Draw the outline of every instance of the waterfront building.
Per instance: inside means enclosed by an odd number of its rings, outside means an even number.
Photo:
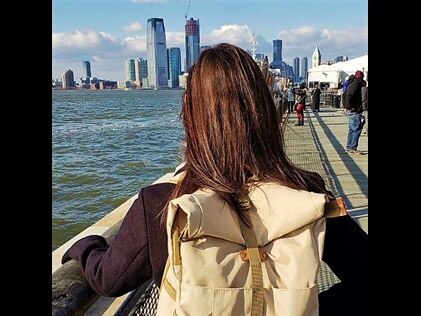
[[[54,80],[53,78],[52,87],[58,89],[58,88],[62,88],[62,81],[58,80],[60,79],[56,79]]]
[[[358,70],[363,71],[364,75],[364,79],[368,82],[368,54],[346,61],[339,62],[328,65],[329,64],[322,64],[316,67],[311,68],[308,72],[308,84],[311,89],[315,84],[319,84],[319,87],[327,89],[328,88],[340,88],[340,83],[343,83],[346,77],[352,75]]]
[[[258,62],[263,62],[263,61],[265,57],[263,53],[255,53],[255,60]],[[279,67],[278,69],[280,69]],[[272,64],[273,66],[273,63]]]
[[[147,55],[148,79],[149,87],[155,89],[168,88],[168,62],[165,30],[164,21],[162,18],[149,18],[147,21]]]
[[[133,59],[128,59],[125,64],[126,81],[130,81],[132,84],[136,80],[135,69],[135,60]]]
[[[308,71],[308,58],[305,56],[301,58],[300,76],[300,81],[304,81],[305,82],[307,81]]]
[[[283,61],[282,62],[280,70],[281,76],[293,80],[294,76],[294,71],[292,66],[290,65],[289,65]]]
[[[131,85],[130,81],[125,81],[126,80],[122,81],[118,81],[117,84],[117,88],[120,89],[126,89],[131,87]]]
[[[146,60],[142,58],[136,58],[135,61],[135,82],[138,87],[141,87],[143,78],[147,78],[148,76],[147,64],[147,60]]]
[[[185,29],[185,39],[186,57],[185,72],[188,72],[190,68],[198,58],[200,53],[200,30],[199,19],[195,20],[191,17],[190,20],[186,20]]]
[[[317,48],[317,44],[315,48],[315,49],[312,55],[312,68],[319,66],[321,63],[321,54],[318,47]]]
[[[299,82],[300,72],[300,59],[299,57],[295,57],[293,61],[293,68],[294,78],[294,82]]]
[[[70,89],[74,87],[75,87],[74,74],[72,70],[70,69],[69,69],[65,71],[62,76],[62,88],[65,89]]]
[[[82,61],[84,74],[85,74],[85,78],[90,78],[92,76],[91,73],[91,66],[89,61]]]
[[[84,77],[80,77],[79,80],[79,87],[81,88],[85,88],[89,89],[90,87],[92,74],[91,71],[91,65],[89,61],[82,61],[83,71],[83,73]]]
[[[276,69],[281,69],[282,67],[282,40],[276,39],[277,40],[273,40],[273,56],[272,67]]]
[[[172,47],[168,49],[168,65],[169,73],[168,86],[171,88],[178,88],[179,86],[179,76],[181,73],[181,51],[179,47]]]
[[[142,81],[141,82],[142,88],[149,88],[149,79],[147,78],[142,78]]]
[[[182,88],[186,89],[187,85],[188,73],[184,73],[180,75],[179,76],[179,87]]]

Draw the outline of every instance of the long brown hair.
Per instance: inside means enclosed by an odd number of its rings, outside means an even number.
[[[251,177],[260,181],[274,181],[292,188],[307,190],[315,192],[327,193],[323,181],[319,175],[294,166],[285,154],[283,134],[274,101],[260,68],[247,52],[240,48],[230,44],[222,43],[202,52],[194,65],[190,68],[182,104],[181,118],[185,131],[185,147],[184,152],[186,177],[176,186],[170,199],[195,191],[200,188],[207,188],[216,192],[226,201],[235,207],[242,217],[237,197],[243,194]]]

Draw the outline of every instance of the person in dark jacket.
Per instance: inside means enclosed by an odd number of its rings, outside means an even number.
[[[320,111],[320,99],[321,91],[317,84],[314,87],[314,88],[311,93],[312,99],[312,107],[313,111],[321,112]]]
[[[365,118],[365,125],[364,123],[362,134],[366,136],[368,136],[368,90],[367,83],[364,79],[362,82],[361,95],[362,93],[362,100],[363,114]]]
[[[356,76],[353,75],[346,77],[341,89],[342,93],[341,94],[341,103],[344,107],[345,103],[345,94],[348,87],[351,82],[354,81],[355,77]]]
[[[262,181],[273,181],[292,188],[326,194],[329,199],[334,198],[319,174],[302,169],[292,163],[285,153],[283,135],[273,98],[259,67],[247,52],[231,44],[222,43],[204,51],[190,70],[182,103],[181,118],[185,132],[183,152],[185,164],[179,171],[183,171],[183,177],[176,183],[159,183],[142,188],[123,221],[118,234],[109,245],[103,237],[94,235],[85,237],[74,243],[62,257],[62,264],[72,259],[77,260],[87,280],[95,292],[105,296],[119,296],[136,288],[151,279],[160,286],[168,253],[165,223],[169,201],[184,194],[194,192],[199,189],[211,189],[236,209],[240,217],[244,216],[238,204],[238,196],[243,193],[251,176]],[[326,219],[326,233],[323,258],[342,282],[319,294],[320,315],[366,315],[368,308],[367,282],[368,278],[368,236],[353,219],[349,215]]]
[[[346,110],[345,114],[348,116],[348,127],[349,127],[346,146],[346,150],[349,154],[354,155],[363,155],[363,153],[357,149],[358,147],[359,139],[365,122],[365,118],[362,114],[363,110],[362,101],[362,95],[361,91],[363,78],[364,76],[363,72],[358,70],[355,74],[355,78],[349,85],[345,92],[344,97],[344,107]]]

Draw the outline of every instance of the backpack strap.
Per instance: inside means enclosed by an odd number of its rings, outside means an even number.
[[[327,218],[337,217],[342,216],[348,215],[347,209],[343,199],[342,197],[337,197],[335,199],[325,203],[324,213],[324,217]]]
[[[179,219],[179,215],[180,211],[177,211],[175,219],[175,224],[172,230],[173,251],[174,257],[173,255],[173,260],[174,264],[180,265],[181,263],[180,249],[179,234],[179,226],[180,222]],[[167,258],[162,279],[160,289],[165,288],[170,297],[175,301],[176,299],[176,291],[172,285],[167,279],[167,275],[170,265],[170,257]],[[177,184],[182,181],[186,173],[185,171],[179,172],[177,169],[175,173],[167,182]]]
[[[173,254],[172,258],[173,262],[173,265],[180,266],[182,265],[180,250],[180,227],[185,227],[185,217],[184,222],[180,216],[181,210],[179,206],[176,214],[174,218],[174,224],[172,228],[172,238],[171,236]],[[167,278],[167,273],[169,269],[170,265],[170,259],[168,255],[165,267],[164,272],[161,283],[161,288],[164,287],[171,298],[175,301],[176,299],[176,291]]]
[[[170,266],[170,260],[171,259],[167,258],[163,276],[162,278],[160,290],[161,289],[164,287],[167,292],[174,301],[176,300],[176,291],[167,278],[167,273]]]
[[[251,271],[252,275],[252,299],[251,316],[258,316],[263,315],[263,280],[261,258],[261,253],[258,247],[256,236],[252,226],[248,227],[240,217],[239,221],[241,230],[246,243],[247,250],[247,254],[240,252],[241,257],[244,261],[247,255],[250,262]]]

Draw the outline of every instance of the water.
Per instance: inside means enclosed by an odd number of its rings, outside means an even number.
[[[136,193],[143,186],[149,184],[166,173],[172,171],[180,162],[180,146],[183,135],[182,126],[179,118],[181,99],[183,90],[132,90],[128,91],[106,90],[101,91],[76,90],[72,91],[52,91],[52,251],[114,209]]]

